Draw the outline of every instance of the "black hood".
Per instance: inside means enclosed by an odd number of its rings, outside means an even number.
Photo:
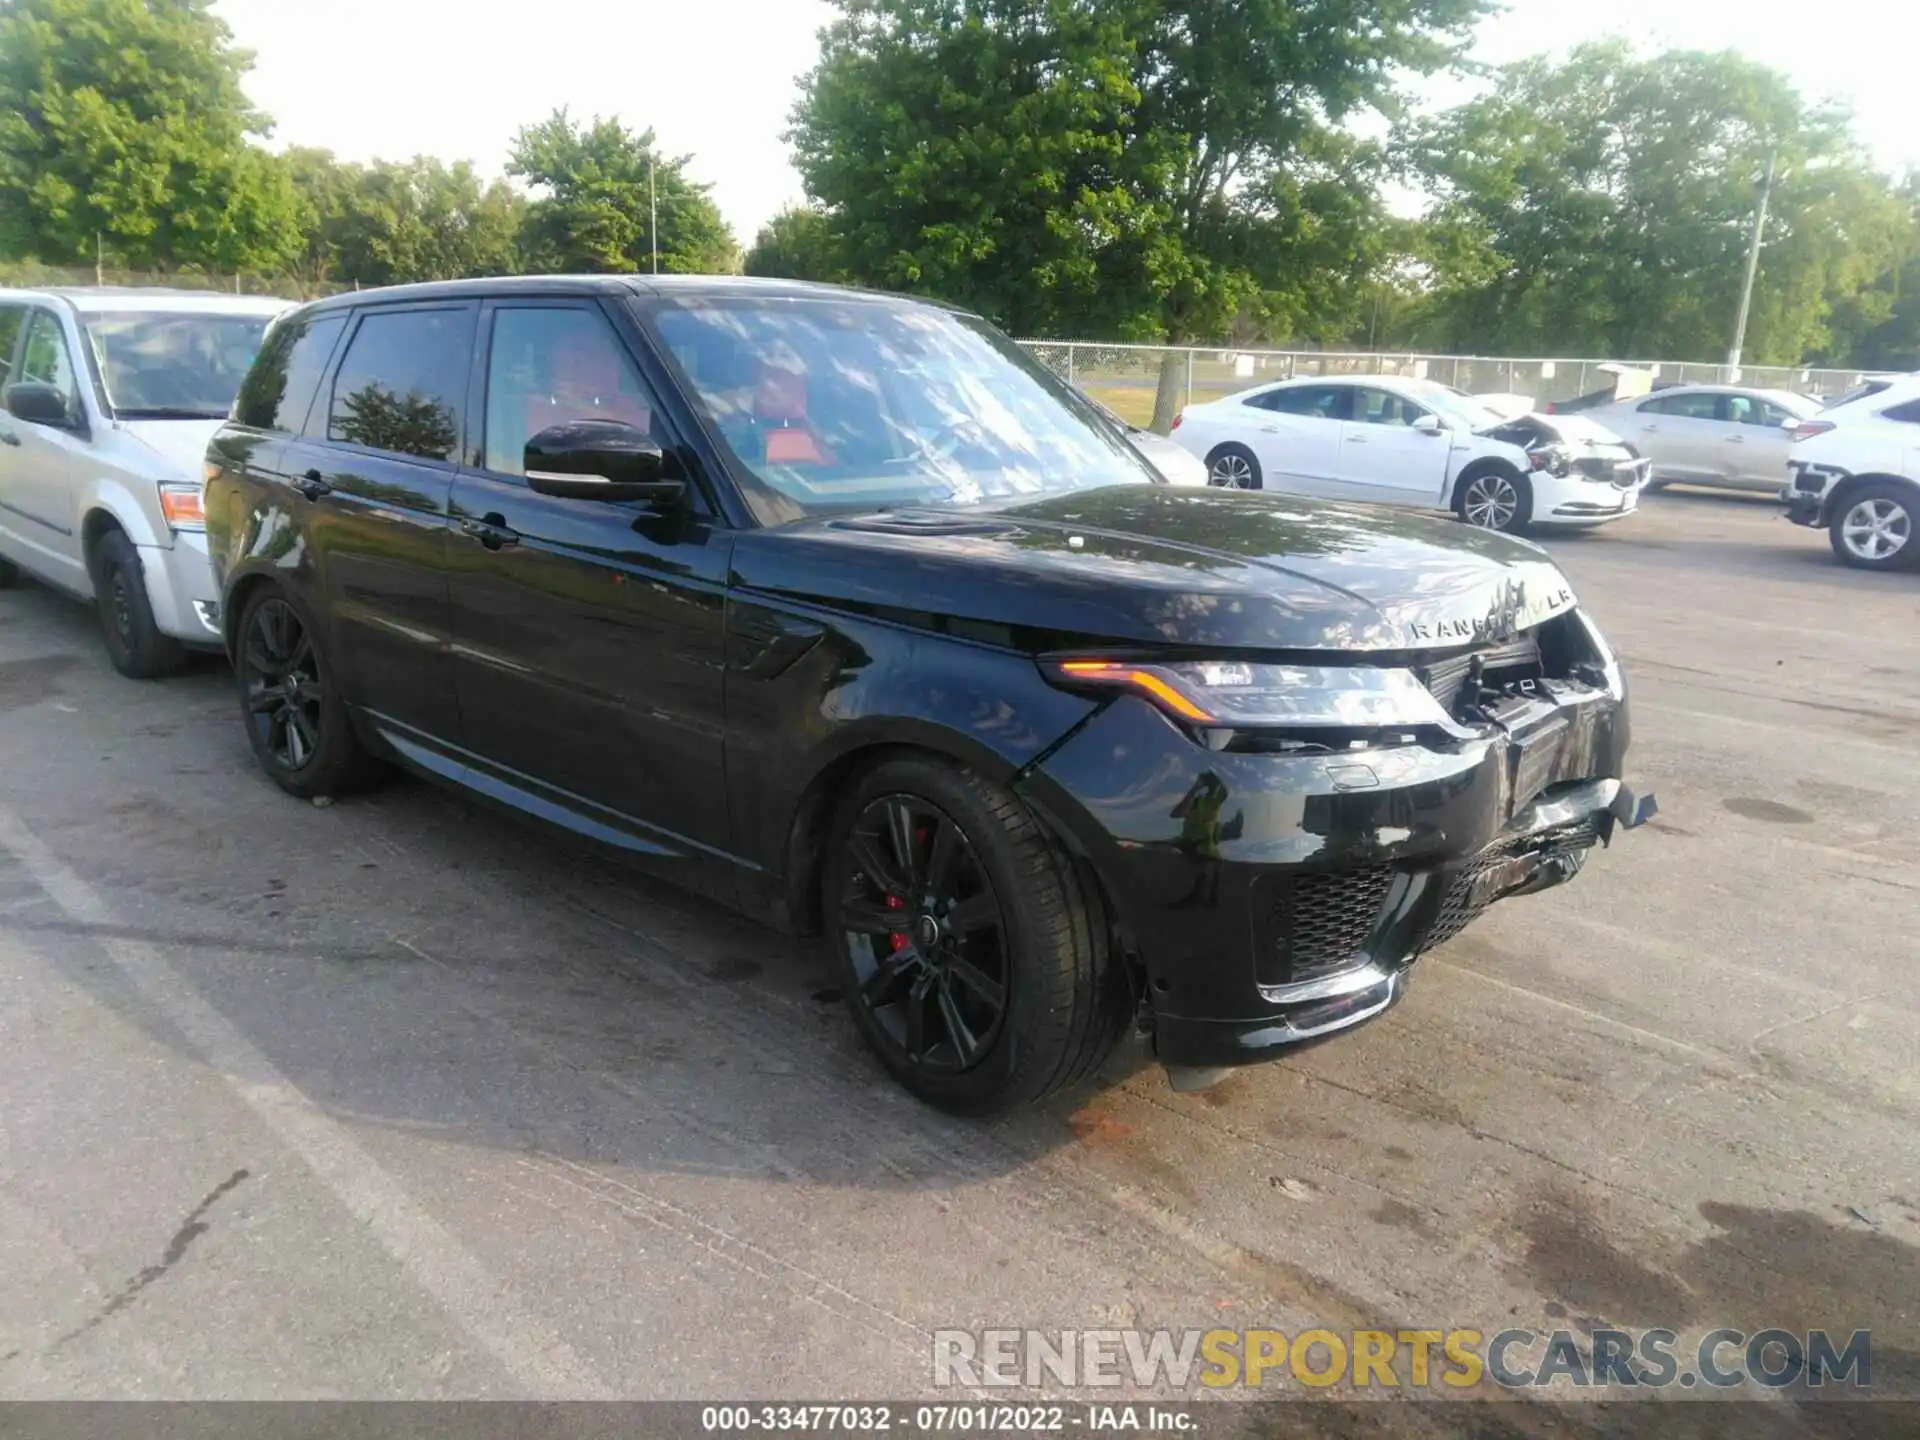
[[[1336,504],[1278,495],[1142,484],[1117,486],[993,508],[901,510],[855,518],[810,520],[741,535],[734,552],[735,583],[812,602],[886,608],[1131,643],[1247,649],[1367,651],[1459,646],[1481,636],[1507,634],[1573,607],[1572,587],[1544,552],[1530,544],[1409,509]]]

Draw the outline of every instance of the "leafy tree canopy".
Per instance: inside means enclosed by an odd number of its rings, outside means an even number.
[[[252,56],[232,46],[230,32],[205,0],[0,0],[0,253],[54,262],[93,261],[97,250],[129,266],[198,265],[219,268],[278,268],[298,249],[298,211],[289,179],[248,138],[266,133],[268,123],[240,88]]]
[[[521,129],[513,144],[507,172],[524,180],[535,192],[522,242],[532,268],[561,272],[631,272],[652,268],[652,207],[657,204],[660,270],[679,273],[727,272],[737,265],[736,242],[705,187],[685,174],[691,156],[672,158],[656,155],[653,131],[631,132],[616,120],[598,118],[579,125],[563,108],[542,122]],[[653,206],[649,194],[649,167],[653,168]]]
[[[1411,127],[1404,141],[1407,162],[1439,195],[1422,245],[1433,264],[1437,292],[1430,341],[1479,353],[1602,355],[1718,360],[1730,344],[1753,217],[1770,154],[1777,157],[1761,283],[1756,291],[1744,352],[1750,362],[1791,364],[1832,347],[1836,315],[1891,264],[1913,220],[1859,154],[1844,113],[1807,104],[1781,74],[1733,53],[1671,52],[1644,58],[1620,40],[1580,46],[1561,64],[1540,57],[1509,67],[1487,96]],[[1847,312],[1847,323],[1858,325],[1873,317]]]

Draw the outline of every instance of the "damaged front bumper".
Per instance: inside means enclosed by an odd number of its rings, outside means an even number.
[[[1544,891],[1577,875],[1591,848],[1652,817],[1657,803],[1618,778],[1629,732],[1623,693],[1551,690],[1504,731],[1465,742],[1313,756],[1201,751],[1150,705],[1118,701],[1021,781],[1026,800],[1076,840],[1096,870],[1147,980],[1146,1025],[1176,1087],[1205,1084],[1226,1068],[1257,1062],[1374,1019],[1402,998],[1412,964],[1501,899]],[[1200,796],[1213,823],[1194,823]]]

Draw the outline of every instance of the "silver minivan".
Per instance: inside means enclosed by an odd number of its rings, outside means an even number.
[[[218,598],[207,556],[201,498],[205,446],[225,418],[272,319],[289,305],[286,301],[183,291],[99,289],[0,290],[0,585],[25,573],[98,608],[109,657],[121,674],[144,679],[176,669],[186,648],[219,649]]]

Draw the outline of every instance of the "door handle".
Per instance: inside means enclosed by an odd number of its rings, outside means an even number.
[[[1743,436],[1734,435],[1726,438],[1726,443],[1735,444],[1744,444],[1745,440]]]
[[[309,469],[299,477],[292,481],[292,488],[309,500],[317,499],[331,493],[333,487],[326,481],[319,469]]]
[[[459,522],[462,532],[478,540],[486,549],[495,550],[517,544],[521,538],[518,533],[507,526],[503,515],[495,512],[478,519],[464,518]]]
[[[1649,424],[1641,427],[1643,434],[1654,434],[1659,433],[1659,427],[1655,425]]]
[[[10,431],[6,432],[0,432],[0,442],[10,446],[17,447],[21,445],[20,437],[15,433]]]
[[[1360,435],[1346,436],[1346,443],[1357,443],[1362,444],[1367,443],[1366,437]]]

